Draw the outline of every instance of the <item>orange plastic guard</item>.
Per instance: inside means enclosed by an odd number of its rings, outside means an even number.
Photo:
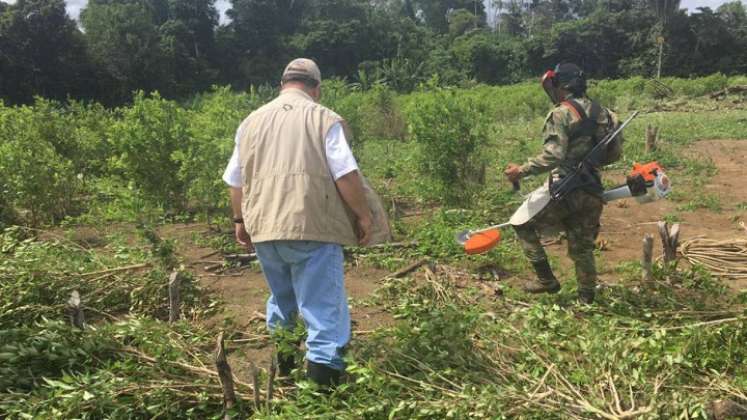
[[[656,177],[657,172],[662,170],[662,169],[656,160],[645,164],[634,163],[632,172],[631,172],[630,176],[640,175],[648,182],[653,182]]]
[[[501,235],[499,229],[493,229],[487,231],[473,234],[464,244],[464,248],[466,253],[471,255],[484,253],[495,247],[500,240]]]

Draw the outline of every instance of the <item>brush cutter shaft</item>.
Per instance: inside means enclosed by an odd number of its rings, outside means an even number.
[[[459,232],[455,235],[455,239],[458,244],[463,245],[476,235],[489,232],[500,229],[509,225],[510,225],[510,222],[500,224],[491,226],[477,230],[464,230]],[[498,233],[498,237],[500,237],[500,233]]]
[[[478,233],[486,232],[487,231],[496,229],[500,229],[507,226],[511,225],[511,223],[510,222],[506,222],[504,223],[491,226],[478,230],[474,230],[469,232],[470,235]]]

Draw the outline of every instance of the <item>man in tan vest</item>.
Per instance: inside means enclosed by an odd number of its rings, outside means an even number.
[[[342,245],[365,245],[371,240],[372,216],[367,203],[361,175],[346,140],[343,118],[318,103],[321,95],[321,74],[316,64],[310,59],[297,59],[289,63],[282,76],[280,96],[251,113],[240,125],[236,137],[236,148],[222,179],[229,184],[237,242],[248,247],[254,246],[271,292],[267,305],[267,325],[271,331],[293,327],[299,311],[307,327],[307,377],[323,387],[336,385],[345,366],[341,354],[350,339],[350,318],[344,285]],[[288,375],[296,364],[291,354],[278,354],[280,375]]]

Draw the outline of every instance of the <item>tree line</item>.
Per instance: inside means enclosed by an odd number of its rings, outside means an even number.
[[[747,14],[743,3],[737,0],[715,9],[700,8],[689,14],[679,7],[679,1],[659,0],[426,0],[231,0],[227,22],[221,23],[213,0],[90,0],[77,22],[66,14],[64,0],[19,0],[14,4],[0,3],[0,96],[6,104],[30,103],[36,95],[49,98],[94,100],[110,106],[130,102],[134,90],[157,91],[167,98],[186,99],[215,85],[229,85],[240,90],[264,84],[276,84],[283,67],[294,56],[315,58],[326,77],[336,76],[363,90],[381,83],[400,91],[409,91],[425,81],[442,85],[507,84],[533,77],[563,59],[580,63],[593,78],[611,78],[638,75],[696,76],[718,72],[726,74],[747,74]]]

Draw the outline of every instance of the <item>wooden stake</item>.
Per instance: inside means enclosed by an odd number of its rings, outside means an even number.
[[[235,392],[233,377],[231,370],[226,357],[224,343],[224,333],[221,331],[218,336],[215,357],[215,362],[219,378],[223,391],[224,408],[226,413],[224,418],[230,418],[227,412],[237,404],[237,398]]]
[[[680,224],[676,223],[670,228],[669,239],[670,246],[674,257],[676,259],[679,246],[679,242]]]
[[[653,284],[652,262],[653,256],[653,235],[649,234],[645,234],[643,241],[643,251],[641,263],[643,272],[642,273],[642,281],[644,287],[652,286]]]
[[[267,393],[266,403],[268,412],[269,412],[271,403],[273,397],[274,389],[274,381],[277,371],[277,360],[274,354],[271,357],[271,361],[269,370],[268,374]]]
[[[173,323],[179,320],[180,316],[180,309],[181,299],[180,295],[181,277],[179,270],[175,270],[170,274],[168,287],[169,295],[169,322]]]
[[[258,371],[256,367],[253,362],[250,365],[251,377],[252,375],[253,391],[254,403],[255,411],[260,411],[260,394],[259,375]]]
[[[71,296],[68,302],[68,309],[70,320],[72,325],[82,330],[85,326],[85,319],[83,309],[82,309],[80,296],[78,291],[74,290],[71,294]]]
[[[645,152],[650,153],[656,150],[656,145],[658,138],[659,127],[653,127],[650,125],[648,125],[646,131],[646,139]]]

